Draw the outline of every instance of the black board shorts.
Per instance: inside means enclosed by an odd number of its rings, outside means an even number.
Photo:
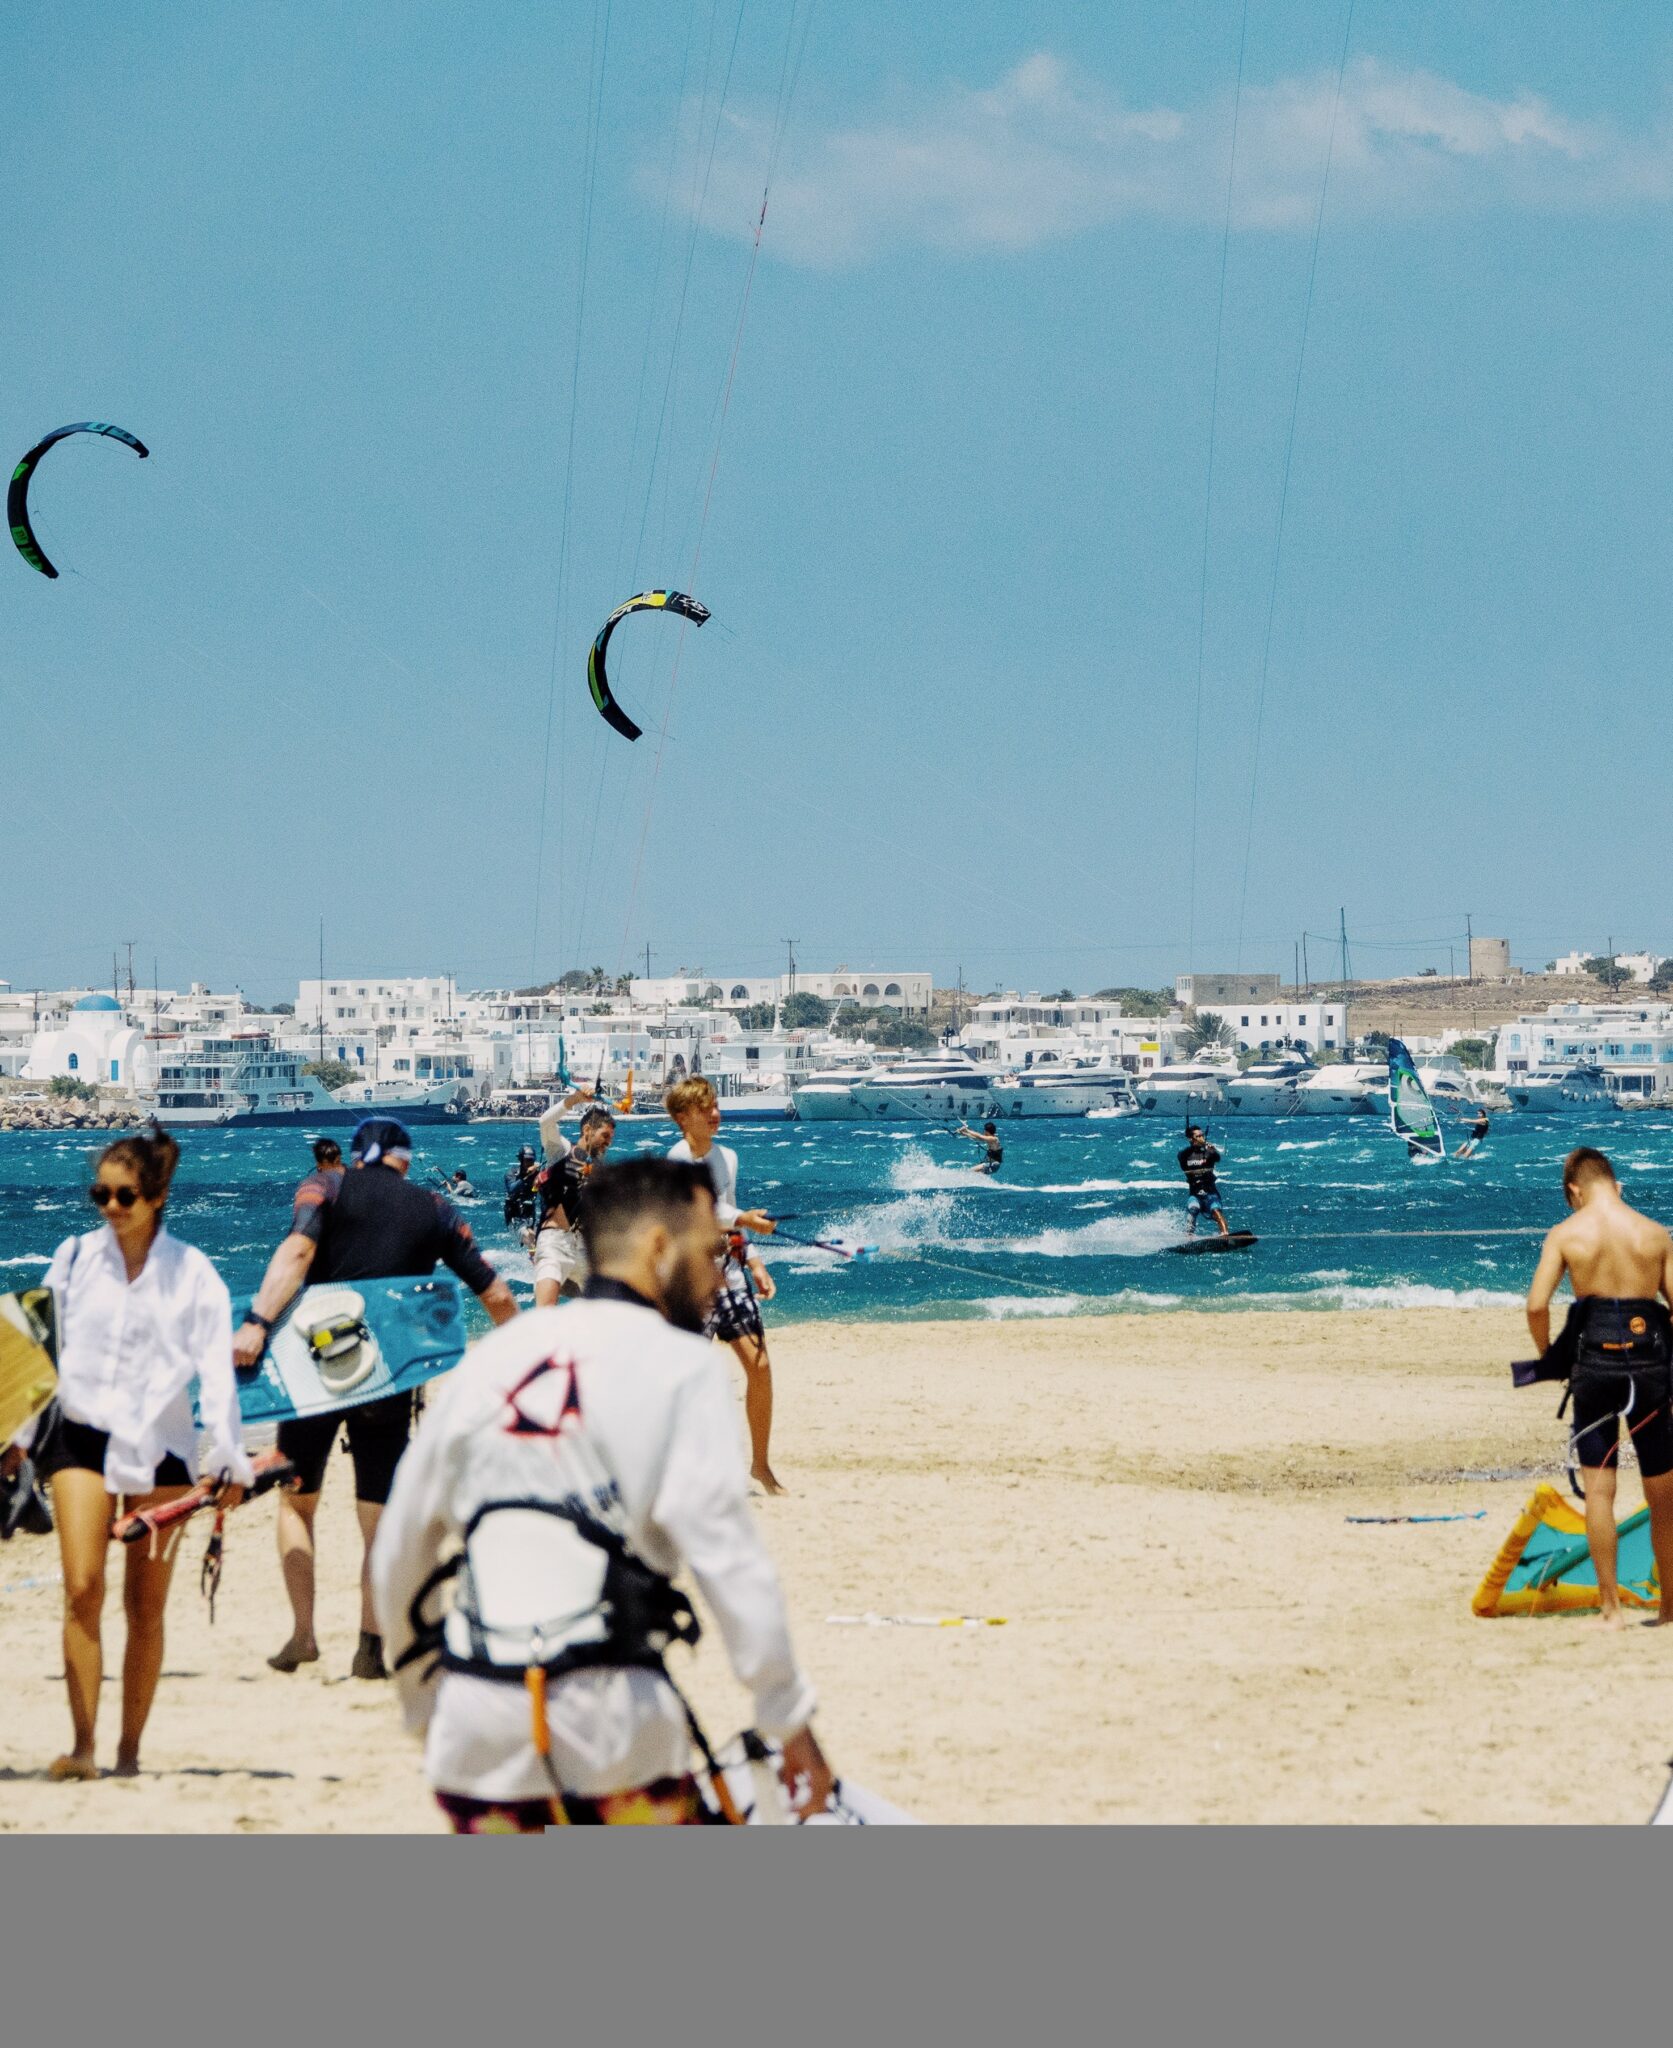
[[[83,1469],[103,1476],[111,1432],[61,1415],[36,1460],[38,1475],[43,1481],[64,1470]],[[177,1454],[167,1452],[155,1469],[151,1489],[136,1489],[135,1494],[166,1487],[191,1487],[194,1483],[192,1474]]]
[[[1595,1469],[1616,1463],[1623,1416],[1644,1478],[1660,1477],[1673,1470],[1673,1411],[1664,1388],[1654,1391],[1654,1381],[1638,1380],[1636,1396],[1629,1375],[1577,1374],[1572,1383],[1573,1442],[1575,1459],[1582,1469]]]
[[[340,1428],[346,1424],[349,1454],[354,1470],[356,1502],[380,1506],[387,1505],[397,1466],[409,1440],[413,1414],[413,1393],[407,1391],[326,1415],[299,1417],[278,1425],[277,1450],[296,1467],[301,1495],[317,1494],[321,1489],[329,1457]]]

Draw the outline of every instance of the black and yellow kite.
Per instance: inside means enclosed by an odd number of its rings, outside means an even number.
[[[590,649],[588,660],[588,685],[594,704],[611,727],[631,742],[640,738],[642,730],[621,708],[611,692],[606,671],[606,650],[612,634],[619,622],[633,611],[659,608],[685,619],[700,628],[710,616],[709,609],[685,593],[658,590],[641,593],[622,603],[609,615]]]
[[[150,453],[145,445],[125,429],[109,423],[83,422],[62,427],[48,434],[25,454],[13,472],[8,490],[7,515],[13,541],[26,561],[49,579],[56,579],[59,573],[40,548],[30,524],[27,499],[30,479],[42,456],[57,442],[69,436],[86,433],[115,439],[131,447],[142,460]]]

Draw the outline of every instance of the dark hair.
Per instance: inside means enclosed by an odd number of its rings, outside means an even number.
[[[600,1165],[589,1176],[579,1227],[588,1258],[594,1267],[638,1228],[656,1221],[678,1230],[687,1224],[691,1207],[701,1193],[713,1200],[714,1186],[707,1165],[640,1156],[615,1165]]]
[[[1587,1145],[1572,1150],[1565,1160],[1563,1171],[1563,1185],[1565,1189],[1578,1189],[1595,1179],[1602,1178],[1613,1184],[1617,1178],[1610,1160],[1602,1151]]]
[[[323,1167],[341,1162],[341,1150],[339,1145],[334,1139],[323,1138],[313,1141],[312,1152],[317,1166]]]
[[[983,1127],[985,1133],[997,1135],[995,1123],[990,1120],[985,1123]]]
[[[613,1130],[616,1126],[616,1119],[612,1112],[601,1106],[590,1107],[583,1115],[578,1128],[580,1133],[584,1135],[589,1129],[596,1129],[600,1124],[607,1125]]]
[[[165,1202],[180,1155],[179,1144],[160,1126],[153,1122],[139,1131],[122,1137],[107,1146],[99,1156],[96,1170],[109,1165],[124,1166],[134,1174],[142,1197],[151,1202]]]

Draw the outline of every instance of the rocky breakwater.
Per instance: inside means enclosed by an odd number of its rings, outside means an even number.
[[[0,1131],[65,1131],[85,1129],[131,1129],[140,1121],[139,1111],[132,1105],[43,1101],[17,1101],[0,1098]]]

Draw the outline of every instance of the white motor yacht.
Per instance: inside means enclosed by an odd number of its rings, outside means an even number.
[[[1506,1091],[1517,1110],[1564,1116],[1583,1116],[1617,1113],[1621,1105],[1603,1070],[1594,1065],[1583,1064],[1564,1069],[1530,1073],[1516,1077]]]
[[[1143,1112],[1181,1120],[1222,1115],[1225,1107],[1224,1084],[1239,1079],[1235,1064],[1203,1060],[1162,1066],[1139,1078],[1135,1085],[1135,1095]]]
[[[1375,1113],[1380,1104],[1356,1065],[1342,1062],[1314,1070],[1299,1081],[1297,1088],[1297,1113],[1304,1115],[1359,1115]],[[1386,1106],[1386,1084],[1382,1103]]]
[[[1289,1053],[1255,1063],[1235,1076],[1228,1075],[1223,1084],[1223,1114],[1230,1116],[1288,1117],[1300,1112],[1299,1084],[1311,1071],[1303,1054]]]

